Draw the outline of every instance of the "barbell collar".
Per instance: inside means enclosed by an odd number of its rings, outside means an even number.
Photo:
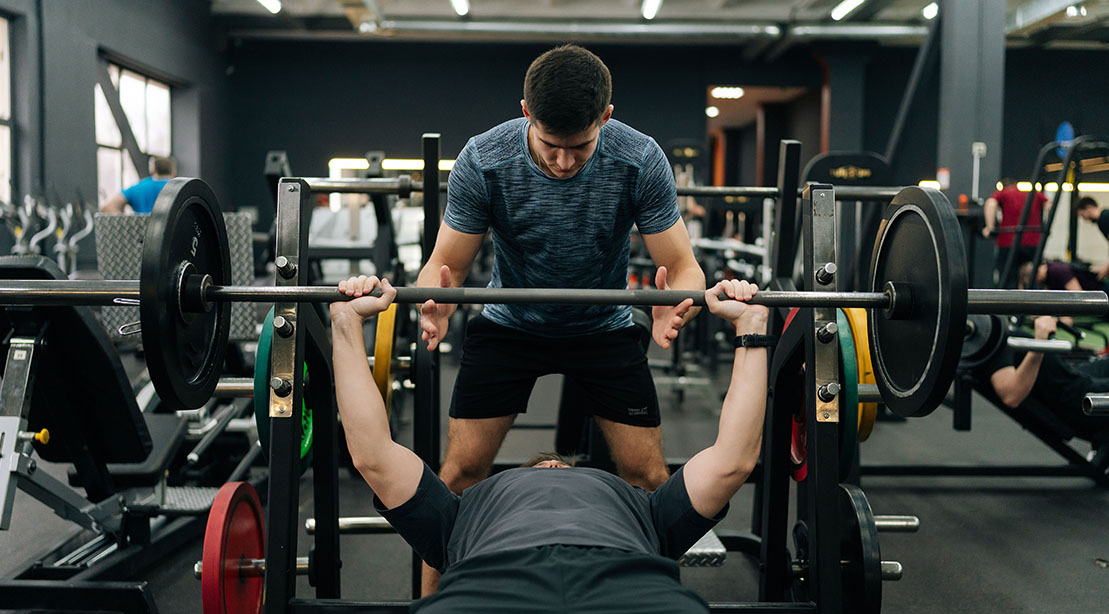
[[[1091,416],[1109,416],[1109,394],[1087,394],[1082,401],[1082,407],[1085,414]]]

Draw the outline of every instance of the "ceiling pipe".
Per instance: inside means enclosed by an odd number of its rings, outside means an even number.
[[[370,28],[363,27],[361,33],[353,31],[323,31],[241,30],[230,32],[230,36],[246,39],[303,38],[337,39],[466,40],[561,41],[566,40],[632,42],[709,42],[762,41],[770,43],[785,37],[792,41],[827,39],[877,40],[923,38],[928,32],[927,26],[912,24],[866,23],[844,24],[806,24],[787,26],[769,23],[640,22],[496,21],[413,19],[380,19]]]

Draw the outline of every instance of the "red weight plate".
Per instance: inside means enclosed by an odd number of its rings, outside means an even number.
[[[202,562],[202,604],[204,614],[238,614],[257,613],[261,611],[264,581],[262,576],[248,577],[240,574],[240,562],[245,559],[263,558],[265,537],[264,521],[258,496],[254,488],[247,482],[230,482],[220,488],[210,509],[205,534]]]

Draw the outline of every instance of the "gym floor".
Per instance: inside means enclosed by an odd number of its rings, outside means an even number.
[[[863,486],[875,514],[911,514],[920,517],[921,529],[915,534],[882,533],[882,558],[904,564],[904,579],[883,585],[883,612],[1076,613],[1109,612],[1109,491],[1081,478],[864,477]],[[878,421],[870,439],[861,445],[863,463],[930,463],[1061,464],[1059,457],[982,398],[974,397],[972,432],[954,432],[949,410],[942,408],[927,417],[900,422]],[[409,549],[396,535],[343,536],[343,597],[351,599],[405,599],[409,594]],[[716,429],[716,409],[727,378],[721,373],[712,388],[686,389],[684,402],[678,405],[672,387],[659,385],[666,456],[687,458],[709,443]],[[0,534],[0,573],[10,575],[19,563],[44,552],[75,528],[20,491],[11,530]],[[200,609],[200,584],[192,575],[193,563],[201,558],[200,541],[168,556],[146,574],[161,613],[197,613]],[[721,568],[683,568],[683,581],[709,601],[749,601],[757,599],[757,568],[751,561],[733,552]],[[519,423],[554,423],[560,380],[554,375],[539,381],[528,412]],[[501,450],[501,459],[519,459],[552,447],[553,437],[549,430],[513,430]],[[342,516],[373,515],[370,491],[361,480],[342,470],[340,504]],[[734,499],[722,528],[749,530],[752,488],[744,487]],[[310,472],[301,480],[301,522],[312,515]],[[454,357],[444,358],[443,416],[454,376]],[[298,581],[297,596],[311,597],[314,592],[303,577]],[[298,554],[306,556],[310,538],[301,533]],[[412,432],[406,427],[400,440],[408,444]],[[47,467],[59,476],[64,468]]]

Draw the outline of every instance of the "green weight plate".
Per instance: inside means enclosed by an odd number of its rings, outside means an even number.
[[[889,281],[910,293],[908,314],[894,319],[880,309],[869,310],[869,332],[876,380],[886,406],[895,414],[905,417],[928,415],[941,403],[953,380],[960,357],[967,313],[967,283],[966,260],[958,221],[948,200],[937,190],[907,186],[892,200],[880,228],[871,261],[870,287],[873,291],[884,292]]]
[[[215,389],[222,371],[229,333],[231,303],[216,303],[195,311],[183,308],[180,298],[182,282],[187,274],[209,275],[215,285],[231,284],[231,270],[226,231],[222,213],[211,189],[200,179],[177,178],[168,182],[157,198],[147,224],[142,256],[140,285],[142,342],[151,379],[164,405],[171,410],[200,407],[209,400]]]
[[[254,411],[259,440],[262,444],[263,453],[268,461],[270,436],[269,396],[270,392],[269,388],[274,311],[271,307],[264,322],[256,351],[254,377]],[[302,395],[301,418],[300,468],[302,474],[312,464],[313,426],[312,411],[307,403],[309,384],[307,365],[304,365],[304,391]]]
[[[858,414],[859,410],[858,393],[858,372],[855,347],[848,318],[842,309],[837,309],[837,323],[839,330],[838,336],[841,355],[840,385],[841,383],[839,426],[839,444],[840,448],[839,471],[840,481],[846,480],[854,463],[858,448]]]
[[[863,614],[879,614],[881,607],[882,580],[881,573],[881,556],[877,531],[872,510],[862,490],[854,485],[840,484],[840,498],[841,546],[843,612]]]

